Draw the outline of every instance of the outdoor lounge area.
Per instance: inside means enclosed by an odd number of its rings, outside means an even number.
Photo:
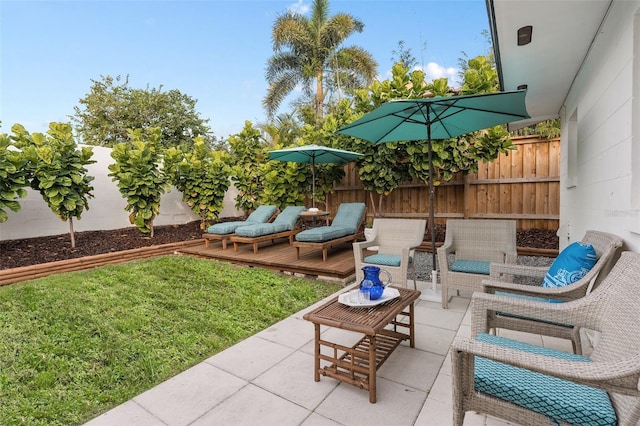
[[[468,337],[471,332],[469,296],[453,296],[447,311],[441,308],[440,303],[417,300],[415,304],[415,348],[410,348],[407,342],[401,344],[379,370],[377,377],[377,403],[370,404],[368,391],[323,376],[318,383],[313,380],[313,325],[302,316],[326,301],[320,302],[239,343],[87,423],[91,426],[132,424],[143,425],[201,425],[218,424],[243,425],[452,425],[452,387],[450,346],[456,336]],[[571,343],[565,340],[500,330],[498,335],[518,338],[531,343],[571,352]],[[323,326],[322,337],[349,346],[359,337],[354,333]],[[514,424],[469,412],[465,418],[465,425],[501,425]],[[426,288],[428,283],[418,282],[418,289]]]

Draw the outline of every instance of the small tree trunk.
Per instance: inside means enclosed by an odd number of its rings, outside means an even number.
[[[69,224],[69,228],[71,243],[71,247],[74,248],[76,247],[74,231],[73,224],[73,219],[70,217],[68,220]]]
[[[373,192],[371,191],[369,191],[370,201],[371,199],[371,204],[373,211],[373,216],[376,217],[377,215],[377,211],[376,204],[373,197]]]
[[[153,221],[154,220],[150,221],[149,225],[150,231],[150,237],[153,238],[154,236],[154,232]]]

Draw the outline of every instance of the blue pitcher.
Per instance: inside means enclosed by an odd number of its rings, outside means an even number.
[[[372,301],[379,299],[382,295],[385,287],[391,283],[392,278],[389,272],[382,269],[376,266],[366,266],[361,269],[364,273],[364,277],[360,284],[360,292],[368,292]],[[380,279],[380,274],[381,272],[387,275],[387,281],[383,283]]]

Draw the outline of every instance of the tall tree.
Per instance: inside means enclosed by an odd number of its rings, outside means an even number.
[[[89,184],[94,180],[94,176],[89,176],[85,166],[96,162],[90,159],[93,154],[92,149],[88,147],[78,148],[72,133],[72,126],[68,123],[59,123],[51,122],[46,135],[41,133],[29,134],[22,125],[16,124],[12,127],[13,137],[16,142],[16,146],[21,149],[27,162],[27,167],[31,188],[40,192],[43,199],[58,218],[68,223],[70,232],[71,244],[75,249],[75,238],[73,226],[73,217],[80,219],[83,211],[89,209],[88,198],[94,195],[90,192],[95,189]]]
[[[198,101],[177,90],[164,91],[162,87],[147,89],[134,89],[128,86],[128,78],[101,76],[102,80],[94,80],[89,93],[79,101],[82,107],[74,106],[75,114],[72,118],[78,134],[86,144],[112,147],[119,143],[130,141],[129,130],[157,128],[161,131],[160,141],[161,147],[182,146],[192,147],[194,138],[203,136],[208,144],[213,144],[215,140],[208,125],[208,120],[201,119],[194,107]]]
[[[20,151],[13,149],[14,145],[12,140],[8,134],[2,133],[0,136],[0,223],[5,222],[8,218],[8,214],[4,208],[17,212],[21,207],[16,198],[24,198],[27,194],[25,189],[28,185],[26,165],[26,160]]]
[[[228,164],[230,155],[225,151],[214,151],[208,148],[202,138],[196,138],[194,151],[190,152],[184,152],[178,148],[170,148],[165,150],[164,157],[165,172],[169,177],[171,183],[183,194],[182,199],[201,220],[201,229],[206,229],[211,221],[216,220],[223,207],[224,196],[230,185],[229,177],[230,171]]]
[[[341,47],[342,43],[355,32],[362,32],[365,24],[350,15],[341,13],[329,17],[329,2],[325,0],[314,0],[310,19],[296,12],[288,12],[278,17],[273,26],[272,35],[274,54],[268,61],[266,72],[266,78],[269,84],[267,95],[263,100],[263,105],[270,118],[274,115],[284,98],[291,93],[296,86],[301,85],[306,96],[310,97],[314,96],[313,104],[317,119],[322,119],[324,104],[328,89],[339,90],[348,90],[354,88],[366,87],[375,78],[377,64],[370,53],[358,46]],[[326,79],[334,83],[325,84]],[[315,92],[312,86],[315,81]]]
[[[169,186],[169,177],[160,167],[162,151],[159,147],[161,136],[160,129],[152,128],[143,133],[140,129],[128,132],[131,142],[117,144],[111,152],[111,156],[116,162],[108,166],[112,181],[116,181],[120,192],[127,201],[125,209],[130,212],[128,220],[142,232],[149,233],[150,237],[154,237],[153,222],[159,212],[162,195]]]

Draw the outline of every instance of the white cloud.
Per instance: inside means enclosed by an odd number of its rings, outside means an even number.
[[[435,79],[442,78],[448,78],[448,83],[450,87],[455,88],[459,87],[461,83],[460,83],[458,75],[459,69],[455,67],[445,67],[431,61],[423,70],[423,66],[415,66],[411,71],[420,70],[425,71],[425,79],[427,82],[431,82]],[[383,75],[378,75],[377,79],[381,81],[384,79],[392,79],[392,70],[388,69]]]
[[[306,4],[305,4],[304,0],[299,0],[287,9],[291,12],[297,13],[302,15],[306,15],[310,10],[310,5]]]
[[[448,78],[449,86],[455,87],[459,84],[458,79],[458,68],[452,67],[444,67],[438,64],[433,62],[429,62],[424,70],[427,81],[432,81],[439,78]]]

